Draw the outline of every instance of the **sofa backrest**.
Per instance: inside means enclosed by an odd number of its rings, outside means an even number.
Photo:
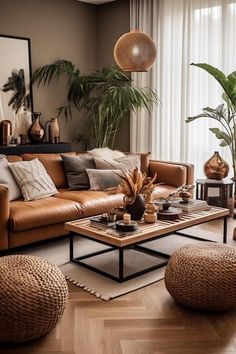
[[[60,153],[27,153],[20,156],[14,155],[8,155],[7,158],[9,162],[15,162],[24,160],[25,161],[29,161],[33,159],[38,158],[39,160],[44,166],[47,172],[51,178],[57,188],[62,188],[67,187],[67,182],[62,158]],[[149,153],[137,153],[140,159],[140,168],[142,172],[149,174]],[[91,156],[86,152],[68,152],[62,154],[76,155]],[[130,152],[126,154],[131,154]]]
[[[8,161],[11,162],[15,162],[22,161],[22,160],[21,156],[15,155],[8,155],[6,156]]]
[[[63,165],[63,161],[60,153],[28,153],[26,154],[21,155],[21,156],[24,161],[29,161],[35,158],[38,158],[39,160],[44,166],[47,172],[51,178],[57,188],[62,188],[67,186],[67,183],[64,169]],[[65,154],[74,155],[77,153],[73,152],[70,152],[66,153],[62,153]]]

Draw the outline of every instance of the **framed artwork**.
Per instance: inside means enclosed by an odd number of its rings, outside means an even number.
[[[13,137],[17,137],[21,134],[27,134],[29,127],[32,122],[33,103],[31,81],[32,70],[31,63],[31,51],[30,40],[29,38],[17,37],[0,34],[0,115],[0,121],[7,120],[11,122],[12,132]]]

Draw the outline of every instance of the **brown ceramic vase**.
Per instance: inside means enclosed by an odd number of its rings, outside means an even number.
[[[207,161],[206,162],[203,167],[204,172],[207,178],[210,179],[222,180],[223,178],[227,177],[229,170],[229,166],[225,160],[219,155],[219,152],[215,151],[212,157]]]
[[[31,143],[31,144],[35,144],[42,143],[44,138],[45,131],[43,127],[40,122],[40,118],[41,114],[40,112],[34,112],[33,115],[33,122],[30,127],[28,132],[28,136]]]

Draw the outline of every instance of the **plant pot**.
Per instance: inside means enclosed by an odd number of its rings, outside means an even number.
[[[143,216],[145,209],[145,201],[143,195],[140,194],[139,193],[132,204],[127,204],[126,206],[126,210],[130,215],[131,213],[131,220],[141,220]]]

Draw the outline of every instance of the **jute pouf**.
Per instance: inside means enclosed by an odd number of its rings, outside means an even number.
[[[187,245],[175,252],[171,257],[166,268],[165,277],[165,284],[167,289],[176,301],[184,305],[194,309],[212,311],[219,311],[229,309],[236,307],[236,250],[232,247],[222,244],[207,242],[199,242],[199,243]]]
[[[57,266],[41,258],[27,255],[13,255],[0,258],[0,342],[10,343],[28,341],[44,335],[50,331],[61,317],[65,308],[68,297],[68,290],[65,278]]]

